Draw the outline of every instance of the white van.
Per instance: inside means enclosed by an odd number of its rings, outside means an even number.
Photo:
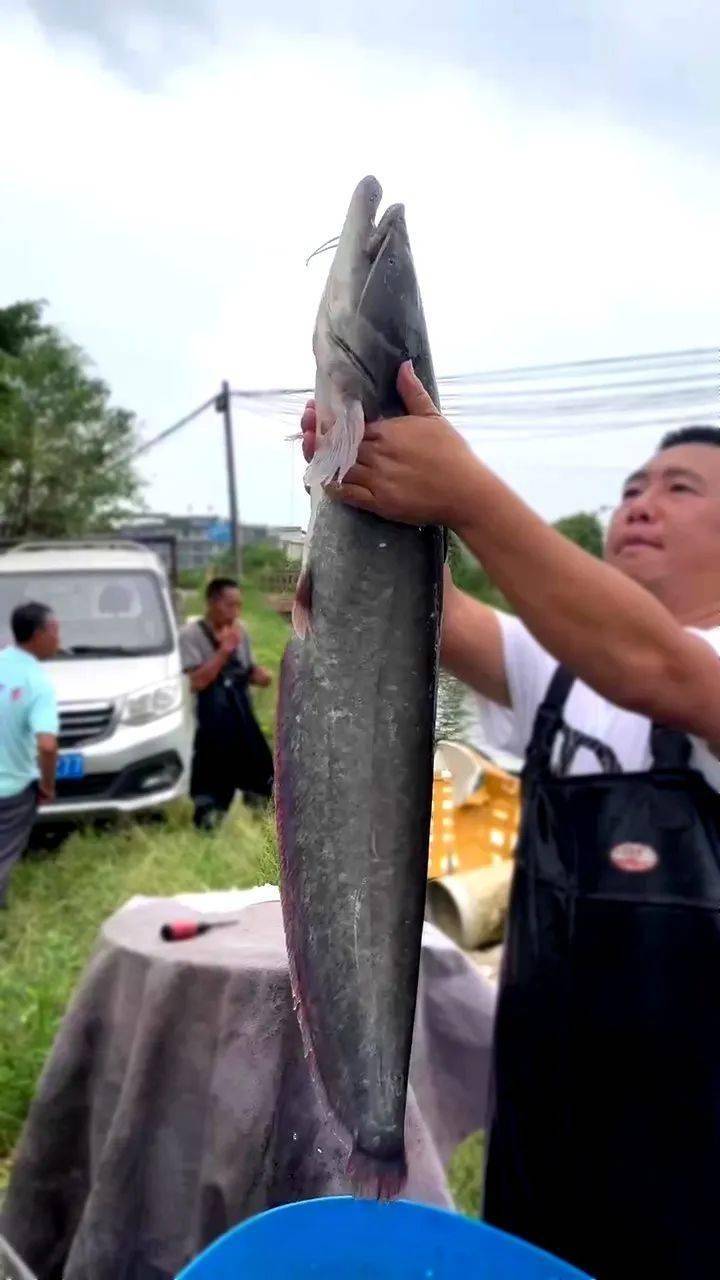
[[[166,572],[159,558],[146,548],[128,541],[71,543],[23,543],[0,555],[0,646],[11,642],[10,615],[17,604],[33,600],[51,607],[60,621],[62,651],[45,667],[57,691],[60,715],[60,750],[55,803],[40,808],[40,820],[134,813],[162,806],[187,792],[194,722],[187,682],[181,671],[177,629]]]

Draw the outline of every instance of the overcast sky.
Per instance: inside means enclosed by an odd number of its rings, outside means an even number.
[[[22,297],[48,297],[53,320],[89,351],[118,402],[135,411],[149,436],[210,396],[223,377],[237,387],[307,385],[314,379],[310,338],[328,258],[303,265],[309,251],[339,229],[350,192],[365,172],[377,173],[388,200],[404,200],[439,374],[713,345],[718,343],[720,187],[720,7],[715,0],[517,0],[393,0],[266,0],[256,6],[224,0],[0,0],[0,110],[5,123],[0,171],[1,305]],[[612,501],[622,475],[650,448],[652,432],[568,441],[475,442],[489,461],[548,517]],[[300,522],[305,514],[297,447],[283,443],[288,423],[237,415],[240,510],[247,521]],[[226,511],[220,419],[209,414],[144,460],[148,502],[154,509]]]

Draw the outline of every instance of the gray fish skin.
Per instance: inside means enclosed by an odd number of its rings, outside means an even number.
[[[290,642],[283,661],[278,712],[276,798],[282,869],[282,902],[294,990],[305,1039],[330,1106],[352,1139],[351,1174],[358,1190],[386,1196],[398,1193],[405,1176],[404,1122],[426,888],[443,556],[443,531],[388,522],[321,497],[314,481],[316,505],[308,556],[299,590],[310,628]],[[374,179],[365,179],[354,195],[320,307],[315,334],[318,415],[329,425],[324,456],[346,461],[353,448],[332,438],[338,422],[349,433],[359,407],[369,419],[403,412],[395,386],[399,364],[410,355],[430,394],[437,395],[425,325],[402,210],[390,208],[375,229],[374,218],[381,192]]]

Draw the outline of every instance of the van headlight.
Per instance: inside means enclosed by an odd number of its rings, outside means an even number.
[[[136,725],[146,723],[163,717],[175,711],[181,706],[183,695],[182,679],[177,677],[128,695],[125,699],[120,718],[121,723]]]

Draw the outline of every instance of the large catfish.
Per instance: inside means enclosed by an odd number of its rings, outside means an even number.
[[[296,631],[283,659],[278,717],[276,797],[282,868],[282,899],[293,987],[306,1046],[331,1107],[353,1141],[349,1172],[357,1191],[387,1197],[398,1193],[406,1177],[404,1122],[426,888],[444,537],[441,529],[391,523],[326,498],[322,485],[343,476],[355,459],[366,421],[404,413],[395,383],[401,362],[408,358],[437,404],[437,394],[426,330],[402,206],[389,207],[376,227],[375,218],[382,192],[375,178],[367,177],[353,195],[318,313],[313,345],[316,358],[317,450],[306,477],[314,503],[310,535],[296,602]]]

